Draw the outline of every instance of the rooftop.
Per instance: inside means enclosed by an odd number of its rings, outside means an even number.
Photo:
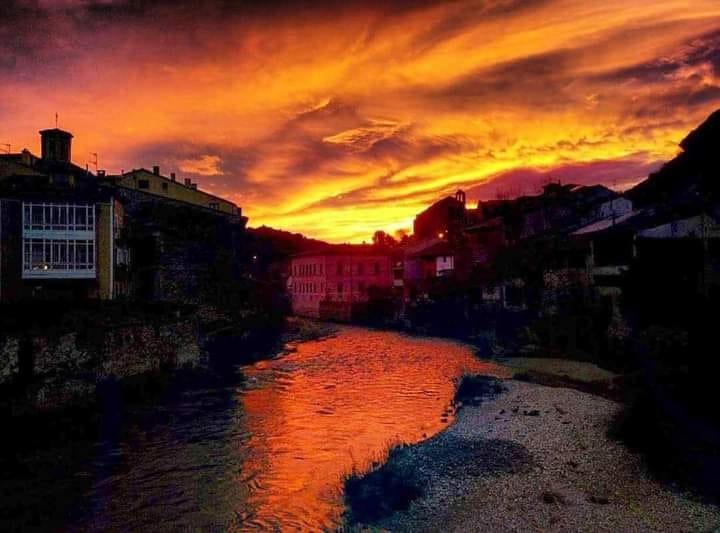
[[[327,244],[318,248],[293,255],[293,258],[317,256],[387,256],[391,255],[390,251],[371,244]]]
[[[43,129],[38,132],[42,135],[50,134],[54,134],[66,137],[73,138],[73,136],[70,132],[56,128],[52,128],[48,129]]]

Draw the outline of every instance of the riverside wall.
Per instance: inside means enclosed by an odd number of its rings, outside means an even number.
[[[106,383],[162,371],[202,367],[208,360],[197,317],[186,317],[163,323],[128,323],[115,327],[58,333],[48,332],[19,333],[0,336],[0,405],[12,414],[19,412],[44,412],[74,405],[93,403],[98,388]]]

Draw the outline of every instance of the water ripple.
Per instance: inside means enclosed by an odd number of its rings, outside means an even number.
[[[455,413],[449,406],[456,378],[466,371],[496,373],[501,370],[475,359],[467,346],[449,341],[410,337],[395,333],[347,327],[330,339],[300,343],[282,357],[258,363],[242,371],[246,378],[240,388],[191,390],[165,405],[138,411],[120,436],[97,445],[91,469],[95,480],[88,498],[92,505],[77,529],[112,529],[306,530],[334,529],[342,516],[342,479],[354,470],[367,470],[373,462],[381,461],[392,444],[422,440],[445,428]]]

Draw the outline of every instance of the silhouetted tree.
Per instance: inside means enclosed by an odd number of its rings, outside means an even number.
[[[384,231],[378,229],[373,235],[373,245],[380,247],[392,247],[398,244],[395,239]]]

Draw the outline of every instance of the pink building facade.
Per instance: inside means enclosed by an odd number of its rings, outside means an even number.
[[[385,255],[369,253],[348,248],[348,250],[301,254],[292,258],[288,287],[294,315],[326,319],[350,320],[352,314],[353,304],[367,302],[372,289],[390,290],[393,286],[393,274],[391,258]]]

